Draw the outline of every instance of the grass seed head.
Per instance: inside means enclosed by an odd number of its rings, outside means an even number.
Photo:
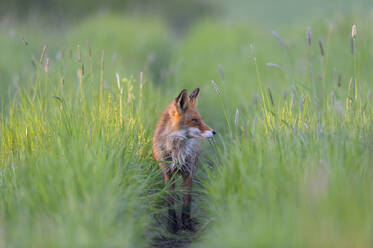
[[[307,30],[306,35],[309,47],[310,45],[311,47],[312,37],[311,27],[308,27]]]
[[[274,103],[270,88],[267,88],[269,98],[272,106],[274,106]]]
[[[320,51],[321,55],[324,56],[325,55],[324,48],[323,44],[321,40],[319,40],[318,43],[319,43]]]
[[[354,55],[354,42],[356,38],[357,34],[357,29],[355,24],[352,26],[352,30],[350,40],[351,50],[351,54]]]
[[[35,69],[37,69],[37,67],[36,63],[34,59],[31,59],[31,62]]]
[[[45,54],[46,50],[46,46],[43,46],[42,52],[41,55],[39,63],[41,67],[42,66]]]
[[[120,79],[119,73],[116,73],[117,86],[119,90],[121,90]]]
[[[274,36],[281,46],[285,47],[285,44],[280,37],[276,31],[272,31],[272,35]]]
[[[341,81],[342,77],[340,73],[339,72],[338,77],[337,86],[340,87],[341,87]]]
[[[355,94],[355,79],[352,77],[351,77],[349,82],[348,89],[349,91],[352,90],[352,96],[356,95]]]
[[[143,79],[143,72],[140,72],[140,88],[144,87],[143,86],[143,82],[144,84]]]
[[[221,92],[219,88],[215,82],[213,81],[215,80],[212,80],[212,84],[214,87],[218,95],[221,96]]]
[[[280,69],[281,69],[281,66],[278,65],[273,63],[266,63],[266,65],[270,67],[274,67]]]
[[[355,40],[357,35],[357,27],[355,23],[352,27],[352,30],[351,37],[354,41]]]
[[[351,36],[350,38],[350,50],[352,55],[354,55],[354,40]]]
[[[235,114],[235,126],[237,127],[238,126],[239,112],[238,108],[237,107]]]

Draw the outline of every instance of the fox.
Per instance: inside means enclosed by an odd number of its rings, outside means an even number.
[[[196,171],[198,165],[201,148],[201,140],[211,138],[216,134],[216,131],[203,122],[203,120],[197,109],[197,102],[200,90],[196,88],[188,95],[187,89],[183,89],[175,99],[166,107],[157,123],[154,134],[152,147],[153,155],[163,175],[164,183],[166,186],[170,185],[170,192],[167,196],[168,210],[168,228],[170,232],[176,233],[178,230],[178,224],[175,207],[175,183],[173,182],[169,185],[171,177],[175,175],[180,175],[183,181],[182,185],[183,189],[183,203],[181,215],[181,229],[193,231],[191,219],[191,202],[192,198],[191,193],[193,177]]]

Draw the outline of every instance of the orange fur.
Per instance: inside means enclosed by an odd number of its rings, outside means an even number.
[[[176,173],[183,177],[183,186],[184,190],[182,216],[182,223],[184,228],[191,229],[190,215],[191,203],[191,197],[190,193],[192,185],[192,179],[198,163],[200,151],[200,139],[208,137],[212,137],[216,132],[204,123],[201,116],[198,111],[196,106],[200,88],[196,88],[188,97],[187,90],[183,90],[166,108],[163,112],[157,124],[153,139],[153,154],[163,174],[166,186],[170,182],[170,177]],[[176,213],[174,209],[174,197],[172,193],[168,195],[169,213],[169,227],[173,232],[177,231],[177,227]],[[175,185],[171,185],[172,190]]]

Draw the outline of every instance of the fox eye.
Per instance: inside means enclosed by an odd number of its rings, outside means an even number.
[[[196,124],[198,123],[198,120],[196,119],[192,119],[192,122]]]

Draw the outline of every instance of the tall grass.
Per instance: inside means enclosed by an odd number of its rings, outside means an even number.
[[[373,206],[372,187],[372,136],[373,110],[369,100],[368,94],[356,95],[355,91],[356,85],[346,85],[335,94],[336,86],[325,76],[330,73],[323,57],[329,52],[323,51],[320,70],[321,78],[314,82],[319,90],[313,91],[311,86],[303,86],[304,82],[309,82],[309,71],[305,70],[303,75],[298,72],[296,85],[291,86],[291,96],[273,104],[272,95],[267,95],[263,89],[265,83],[260,82],[261,104],[252,108],[244,108],[245,116],[233,138],[225,137],[225,146],[220,147],[215,169],[208,171],[208,179],[204,184],[206,197],[205,206],[211,217],[211,222],[206,228],[206,233],[197,246],[202,247],[278,247],[370,247],[372,243],[371,237],[373,217],[370,210]],[[365,78],[365,84],[359,84],[358,93],[367,92],[371,86]],[[345,74],[355,75],[358,69],[354,66],[345,68]],[[358,65],[359,55],[344,58]],[[253,59],[259,81],[260,73],[255,55]],[[311,78],[317,78],[317,71],[312,72]]]
[[[214,22],[207,20],[198,24],[179,42],[171,43],[167,29],[161,22],[105,16],[90,19],[71,30],[65,30],[59,41],[39,40],[24,30],[28,46],[18,37],[0,41],[10,45],[6,57],[15,59],[9,66],[0,57],[0,69],[6,70],[4,81],[14,92],[3,105],[0,120],[0,246],[23,247],[145,247],[155,243],[151,240],[155,234],[162,240],[167,234],[155,216],[162,215],[163,208],[158,206],[168,188],[162,186],[162,178],[151,156],[151,141],[154,125],[162,110],[182,88],[201,87],[199,109],[206,122],[218,132],[217,139],[209,145],[206,141],[194,190],[198,196],[191,213],[199,220],[200,231],[193,245],[198,247],[255,247],[259,246],[302,247],[370,247],[372,229],[372,129],[373,113],[371,95],[372,34],[368,29],[370,19],[334,18],[332,27],[320,21],[275,31],[275,40],[270,31],[256,26]],[[352,23],[357,23],[358,33],[352,55],[349,42]],[[184,243],[181,232],[173,244]],[[308,25],[313,38],[307,40],[306,31]],[[14,84],[12,77],[21,74]],[[321,55],[319,39],[324,50]]]
[[[19,247],[133,247],[144,246],[149,238],[142,235],[152,220],[148,212],[153,211],[153,202],[160,197],[159,191],[155,191],[159,174],[151,159],[151,131],[154,121],[146,118],[160,102],[154,100],[146,109],[141,107],[146,96],[157,94],[150,83],[145,83],[145,87],[140,86],[138,77],[118,78],[119,90],[116,86],[115,75],[110,69],[101,68],[102,79],[106,81],[106,87],[99,87],[99,80],[100,68],[83,72],[83,61],[89,61],[87,56],[79,55],[79,61],[66,57],[64,62],[52,62],[46,70],[45,48],[43,50],[39,66],[29,87],[24,86],[13,96],[6,112],[2,113],[0,120],[1,143],[0,192],[1,197],[0,206],[1,239],[4,246]]]

